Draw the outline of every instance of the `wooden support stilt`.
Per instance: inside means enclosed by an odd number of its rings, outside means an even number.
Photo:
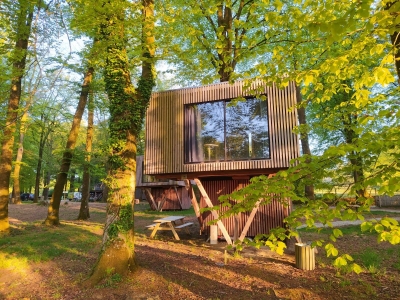
[[[195,213],[200,225],[200,230],[203,231],[203,220],[197,200],[195,195],[194,191],[190,182],[190,180],[186,179],[185,180],[185,186],[188,191],[189,191],[191,198],[191,202]]]
[[[161,212],[163,208],[163,206],[167,198],[166,195],[168,193],[168,195],[171,190],[171,186],[168,190],[168,191],[169,192],[164,192],[161,200],[158,204],[159,206],[158,212],[159,211]]]
[[[261,200],[261,199],[258,201],[257,201],[248,219],[247,220],[242,232],[239,238],[240,241],[243,241],[250,227],[251,223],[252,223],[257,212],[258,211]],[[270,179],[276,174],[271,174],[267,177]]]
[[[147,199],[150,205],[153,206],[156,211],[158,211],[158,206],[157,206],[155,201],[153,197],[149,188],[143,188],[144,191]]]
[[[181,208],[182,210],[183,208],[183,207],[180,197],[178,193],[177,187],[175,186],[174,185],[175,194],[176,192],[177,199]]]
[[[232,245],[232,241],[224,225],[220,219],[219,221],[219,215],[215,210],[211,210],[211,212],[215,220],[218,220],[217,224],[223,235],[225,239],[228,244]],[[200,192],[206,204],[210,209],[211,207],[212,209],[213,205],[205,190],[203,186],[198,178],[195,178],[194,180],[199,189]]]
[[[250,226],[254,219],[255,215],[257,212],[259,208],[260,200],[256,202],[255,206],[252,211],[248,219],[247,220],[242,232],[239,238],[240,241],[243,241],[250,227]]]

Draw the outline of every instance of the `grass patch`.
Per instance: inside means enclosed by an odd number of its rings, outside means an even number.
[[[337,228],[340,229],[342,231],[343,235],[350,235],[369,234],[375,234],[377,233],[366,232],[362,232],[360,226],[361,225],[353,225],[349,226],[346,226]],[[319,234],[329,235],[333,233],[333,228],[321,228],[313,229],[305,228],[301,228],[297,230],[300,232],[309,232],[311,231],[321,233]]]
[[[195,215],[193,206],[189,209],[185,210],[169,210],[158,212],[160,211],[155,211],[150,209],[150,205],[147,203],[141,203],[136,205],[135,204],[135,208],[134,212],[135,216],[139,216],[142,218],[155,218],[168,216],[172,215],[177,216],[191,216]]]
[[[353,255],[355,259],[361,261],[364,267],[370,271],[379,269],[381,267],[382,259],[382,253],[378,253],[378,252],[371,248],[366,248],[365,250],[359,253],[357,253]]]
[[[100,238],[96,235],[87,230],[84,226],[80,226],[73,224],[64,224],[58,227],[47,227],[43,225],[36,225],[38,226],[29,225],[21,229],[12,228],[11,235],[3,237],[0,241],[0,254],[3,258],[1,267],[5,268],[7,265],[15,263],[16,259],[21,262],[41,262],[51,260],[62,255],[68,254],[74,256],[81,256],[100,242]]]
[[[390,212],[386,211],[373,210],[368,212],[367,212],[363,214],[365,217],[372,217],[377,216],[381,217],[384,216],[388,216],[399,217],[400,215],[400,210],[399,212],[395,212],[391,211]]]

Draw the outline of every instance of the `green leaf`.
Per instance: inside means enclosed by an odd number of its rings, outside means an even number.
[[[342,236],[343,236],[343,234],[341,230],[336,228],[336,229],[333,230],[333,233],[336,238]]]
[[[376,224],[374,227],[374,230],[379,233],[383,231],[384,231],[384,227],[380,224]]]
[[[339,267],[339,268],[347,265],[347,260],[342,256],[343,257],[339,257],[335,259],[333,264],[335,265],[333,266]]]
[[[360,274],[363,270],[362,267],[357,264],[353,263],[351,266],[352,272],[353,270],[356,274]]]
[[[371,230],[373,227],[373,226],[372,222],[368,221],[367,222],[363,222],[361,225],[361,229],[363,232]]]
[[[394,76],[393,76],[388,68],[380,67],[376,67],[373,73],[373,74],[375,78],[375,81],[379,83],[383,86],[385,86],[390,83],[394,82],[395,80]]]
[[[333,246],[335,245],[328,243],[325,247],[326,252],[327,250],[327,255],[328,257],[332,255],[333,256],[337,256],[338,254],[338,250]]]

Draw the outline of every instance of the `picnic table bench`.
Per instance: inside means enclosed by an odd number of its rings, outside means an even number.
[[[145,227],[153,231],[150,235],[150,238],[154,238],[154,237],[159,230],[165,230],[172,231],[173,234],[176,240],[180,240],[176,230],[179,230],[185,228],[187,229],[187,227],[193,225],[193,222],[184,222],[184,220],[185,216],[169,216],[164,218],[153,220],[154,223]]]

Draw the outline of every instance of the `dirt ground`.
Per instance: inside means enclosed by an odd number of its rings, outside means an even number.
[[[67,255],[62,255],[56,260],[38,263],[31,262],[30,267],[22,275],[9,270],[0,274],[0,299],[162,299],[400,299],[400,269],[386,268],[373,274],[365,272],[360,274],[339,274],[326,260],[323,251],[318,252],[316,269],[312,271],[304,271],[296,268],[293,250],[281,256],[266,249],[248,249],[239,256],[229,251],[225,254],[226,244],[222,242],[215,246],[205,242],[205,237],[199,235],[199,227],[194,226],[189,234],[185,233],[180,234],[181,241],[174,240],[170,232],[163,232],[154,239],[148,239],[150,231],[144,227],[152,223],[150,219],[135,217],[136,238],[135,249],[138,266],[138,270],[120,282],[107,284],[90,289],[83,288],[81,283],[89,274],[99,252],[102,231],[100,226],[104,221],[105,203],[90,203],[91,219],[83,224],[93,225],[93,230],[98,236],[98,243],[87,253],[82,254],[82,259],[72,259]],[[24,226],[25,222],[44,221],[48,208],[42,205],[9,205],[10,222],[14,226]],[[386,244],[376,244],[376,237],[366,236],[346,236],[338,241],[337,246],[344,251],[356,252],[367,247],[391,247]],[[61,204],[60,217],[63,223],[80,223],[76,220],[80,203]],[[303,240],[316,238],[311,234],[303,234]],[[195,216],[186,218],[197,223]],[[398,251],[392,259],[400,259]]]

